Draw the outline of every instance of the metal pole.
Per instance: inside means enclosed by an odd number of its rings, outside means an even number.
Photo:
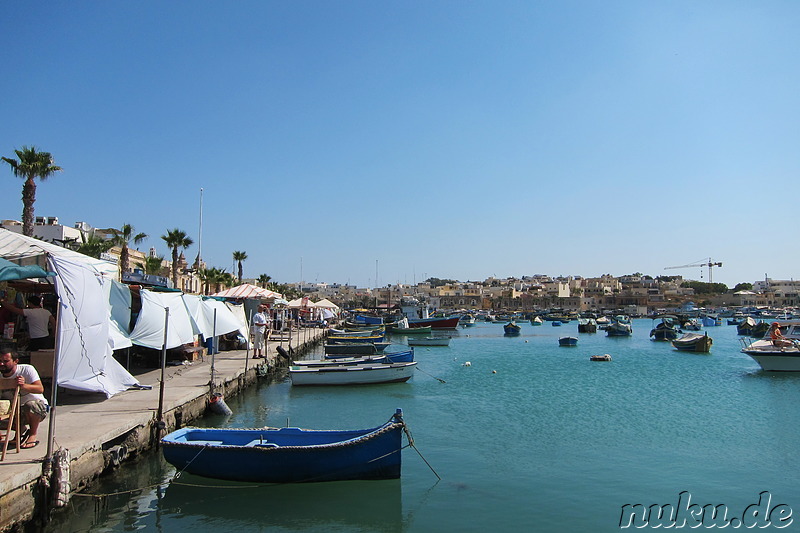
[[[165,376],[166,359],[168,336],[168,329],[170,308],[168,306],[165,310],[164,336],[163,338],[161,364],[161,375],[159,387],[159,401],[157,415],[157,427],[159,431],[165,429],[163,421],[163,404],[164,398]]]
[[[252,309],[247,320],[247,325],[246,348],[245,370],[245,374],[248,369],[248,364],[250,349],[249,344],[250,346],[250,339],[252,319]]]
[[[201,186],[200,191],[200,211],[199,224],[198,247],[198,268],[200,268],[200,264],[202,257],[202,233],[203,211],[203,192],[204,190]]]
[[[56,313],[56,326],[54,352],[53,368],[52,373],[52,385],[50,403],[50,418],[48,424],[48,440],[45,463],[51,461],[54,446],[55,434],[55,424],[57,396],[59,346],[59,330],[61,326],[61,305],[59,300],[59,304]]]
[[[217,311],[218,310],[214,309],[213,321],[212,336],[212,349],[211,372],[211,387],[212,393],[215,386],[215,354],[218,352],[216,332],[217,315]]]

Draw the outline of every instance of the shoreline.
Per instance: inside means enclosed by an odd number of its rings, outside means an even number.
[[[160,369],[154,369],[135,375],[142,385],[152,386],[150,390],[128,390],[106,399],[102,396],[77,393],[60,389],[56,409],[54,454],[60,449],[66,450],[68,455],[69,490],[63,501],[67,503],[70,495],[86,489],[94,480],[141,453],[154,447],[162,436],[204,415],[212,391],[221,392],[224,398],[231,398],[256,383],[259,377],[272,375],[276,368],[286,366],[286,360],[280,357],[276,349],[284,343],[271,342],[265,349],[269,352],[266,359],[248,359],[250,352],[243,350],[220,352],[214,356],[214,382],[210,382],[212,357],[208,355],[190,365],[167,366],[165,374],[163,412],[164,429],[159,430],[156,418],[159,396]],[[0,466],[0,532],[20,531],[42,519],[48,511],[58,512],[51,502],[45,502],[47,491],[42,481],[49,427],[49,416],[40,427],[40,444],[34,448],[18,452],[9,450]],[[325,329],[292,330],[289,344],[298,356],[312,347],[325,336]]]

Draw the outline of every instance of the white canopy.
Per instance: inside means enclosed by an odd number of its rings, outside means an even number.
[[[112,262],[96,259],[62,247],[0,228],[0,257],[11,260],[18,260],[23,259],[22,264],[37,264],[42,267],[46,265],[45,254],[70,260],[74,263],[89,265],[102,274],[114,279],[118,278],[118,267]]]
[[[161,349],[164,344],[164,330],[166,319],[166,308],[170,308],[166,343],[166,349],[174,348],[187,344],[193,343],[195,338],[193,324],[186,306],[182,298],[183,293],[160,293],[142,289],[140,292],[142,307],[135,326],[130,336],[133,343],[139,345],[155,349]]]
[[[341,308],[335,304],[327,299],[323,299],[313,304],[316,306],[315,307],[334,310],[335,311],[337,311]]]
[[[204,338],[211,338],[215,332],[217,336],[244,329],[245,333],[247,330],[245,324],[239,320],[223,302],[211,299],[204,299],[200,296],[184,294],[183,298],[190,315],[196,327],[195,332],[203,335]],[[214,316],[216,310],[216,327],[214,323]]]
[[[289,308],[314,308],[317,306],[311,300],[306,297],[298,298],[289,302],[288,305]]]
[[[67,388],[93,392],[103,392],[109,397],[130,387],[138,385],[138,381],[113,358],[109,338],[110,314],[105,284],[111,282],[88,264],[76,262],[66,258],[50,255],[48,258],[52,269],[58,274],[54,281],[59,300],[59,320],[57,336],[57,384]]]
[[[260,298],[265,299],[282,298],[282,294],[250,284],[243,284],[214,294],[212,296],[231,298]]]

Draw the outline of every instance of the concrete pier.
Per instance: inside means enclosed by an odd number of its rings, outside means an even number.
[[[222,351],[213,357],[214,377],[212,384],[212,358],[209,354],[189,365],[167,366],[164,383],[163,418],[166,427],[159,431],[156,418],[159,400],[160,368],[135,375],[142,385],[152,386],[151,390],[129,390],[109,398],[78,394],[60,388],[56,414],[54,451],[60,448],[69,450],[71,492],[80,492],[104,472],[145,450],[149,449],[165,434],[187,424],[204,414],[212,391],[222,393],[224,398],[232,397],[264,375],[287,365],[287,361],[278,355],[277,346],[287,349],[291,346],[295,357],[308,350],[325,335],[324,329],[299,329],[291,332],[291,341],[270,341],[266,347],[267,359],[251,359],[247,351]],[[0,531],[17,530],[44,511],[44,491],[40,483],[43,463],[47,449],[49,418],[40,425],[37,447],[18,452],[9,450],[4,461],[0,463]]]

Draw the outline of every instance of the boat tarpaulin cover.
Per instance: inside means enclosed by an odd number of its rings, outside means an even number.
[[[58,386],[83,391],[105,393],[108,398],[140,383],[113,358],[109,338],[110,315],[106,290],[103,284],[111,282],[89,264],[75,261],[70,258],[48,255],[51,267],[57,274],[54,281],[59,299],[59,317],[56,361]]]

